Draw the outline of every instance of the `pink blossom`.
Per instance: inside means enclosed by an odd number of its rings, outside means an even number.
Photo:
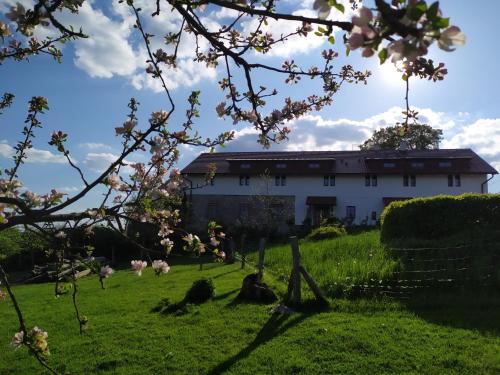
[[[109,265],[105,265],[107,266],[101,267],[100,272],[100,277],[104,278],[108,278],[110,276],[114,273],[114,271]]]
[[[121,180],[119,176],[117,175],[109,175],[102,181],[112,189],[118,189],[121,185]]]
[[[159,230],[158,235],[161,237],[165,237],[174,232],[169,228],[170,227],[166,224],[162,224],[160,227],[160,232]]]
[[[129,134],[137,124],[136,121],[130,120],[129,120],[125,122],[122,127],[116,127],[115,129],[116,135],[125,134]]]
[[[154,269],[156,274],[159,275],[162,273],[167,273],[170,271],[170,267],[166,261],[160,260],[154,260],[152,264],[152,268]]]
[[[210,237],[210,243],[213,247],[217,247],[219,245],[220,241],[219,241],[214,237]]]
[[[138,260],[134,260],[132,261],[131,262],[132,270],[139,276],[143,275],[142,274],[142,270],[147,267],[147,262],[145,261]]]
[[[11,341],[11,346],[15,347],[13,348],[17,348],[19,347],[23,344],[24,338],[24,332],[22,331],[18,331],[13,337]]]
[[[61,239],[65,239],[67,236],[65,232],[63,231],[59,231],[53,236],[56,238]]]
[[[165,238],[160,241],[160,244],[166,248],[167,252],[170,252],[173,247],[174,243],[173,240],[172,242],[169,238]]]
[[[438,41],[438,47],[446,51],[453,51],[452,46],[460,46],[465,44],[466,39],[465,34],[461,31],[459,27],[455,26],[451,26],[443,31]]]
[[[350,36],[348,40],[349,49],[354,50],[360,47],[364,44],[364,38],[361,32],[354,32],[355,28],[353,28],[353,31]]]
[[[216,106],[216,111],[218,116],[222,118],[226,113],[226,108],[225,110],[226,103],[224,102],[222,102]]]
[[[150,121],[153,124],[158,124],[163,123],[167,120],[168,116],[168,113],[165,111],[161,110],[159,111],[153,112],[151,116]]]
[[[359,9],[359,16],[353,16],[352,19],[352,23],[357,26],[361,27],[366,26],[372,21],[373,17],[373,15],[370,9],[365,7],[363,7]]]
[[[221,232],[217,235],[221,238],[225,238],[226,236],[224,232]]]
[[[328,0],[315,0],[313,4],[313,9],[318,11],[318,18],[322,19],[326,19],[330,13],[331,8]]]

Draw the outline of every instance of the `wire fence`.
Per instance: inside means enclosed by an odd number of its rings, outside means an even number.
[[[382,294],[390,296],[405,297],[420,291],[458,290],[462,289],[500,287],[500,243],[493,241],[489,242],[479,242],[454,246],[402,248],[391,247],[386,249],[389,255],[399,263],[391,276],[383,280],[369,279],[362,283],[354,284],[345,283],[343,290],[346,295]],[[238,249],[235,253],[237,260],[252,267],[258,269],[260,265],[249,260],[245,252]],[[271,268],[265,267],[265,271],[280,281],[284,279],[282,272],[276,272]]]

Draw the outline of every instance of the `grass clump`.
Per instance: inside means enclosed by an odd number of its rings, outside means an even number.
[[[324,226],[314,229],[311,233],[306,236],[306,241],[317,241],[327,239],[331,239],[347,235],[346,229],[343,227],[330,225],[328,226]]]
[[[392,258],[380,240],[379,231],[375,230],[354,235],[342,236],[337,238],[314,241],[300,241],[301,263],[329,297],[349,296],[357,290],[353,286],[386,281],[392,278],[393,273],[398,267],[398,262]],[[266,269],[280,279],[287,281],[290,275],[292,260],[290,244],[270,247],[266,249],[265,264]],[[254,257],[253,261],[257,260],[258,254],[252,253],[249,257]]]

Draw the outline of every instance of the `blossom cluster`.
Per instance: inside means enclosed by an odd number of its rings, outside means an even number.
[[[166,261],[160,260],[154,260],[152,264],[152,268],[154,269],[156,276],[160,276],[163,273],[167,273],[170,271],[170,267]]]
[[[114,272],[114,270],[108,265],[107,265],[100,268],[100,272],[99,274],[101,278],[107,278],[113,274]]]
[[[50,355],[47,339],[48,337],[48,333],[39,327],[35,326],[28,333],[26,338],[23,331],[17,332],[13,337],[11,341],[11,345],[15,348],[19,348],[21,345],[26,344],[30,346],[40,354],[45,357]]]
[[[59,192],[55,189],[52,189],[48,194],[41,195],[28,191],[27,190],[21,193],[22,184],[16,177],[11,179],[0,179],[0,197],[11,198],[16,199],[23,203],[28,208],[47,208],[55,205],[61,202],[65,194]],[[8,222],[9,217],[16,215],[15,204],[0,203],[0,223]]]
[[[139,276],[143,275],[142,274],[142,270],[147,267],[147,263],[146,261],[136,260],[132,260],[131,263],[131,267],[134,272]]]
[[[352,17],[353,28],[347,41],[347,46],[352,50],[363,48],[363,57],[371,57],[377,52],[382,64],[389,56],[394,64],[400,61],[412,62],[427,54],[428,48],[433,42],[437,41],[438,47],[446,51],[452,51],[454,46],[459,46],[465,44],[465,36],[457,26],[449,26],[449,19],[443,18],[437,2],[428,7],[424,2],[409,1],[397,3],[394,7],[381,8],[375,17],[369,8],[364,7],[360,8],[358,14]],[[381,43],[387,36],[400,36],[392,37],[390,42],[384,47],[380,48]]]

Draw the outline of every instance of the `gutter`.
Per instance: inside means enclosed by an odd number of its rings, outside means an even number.
[[[484,191],[484,186],[496,175],[492,174],[491,177],[490,177],[483,182],[482,181],[481,188],[481,194],[482,194],[486,193]]]

